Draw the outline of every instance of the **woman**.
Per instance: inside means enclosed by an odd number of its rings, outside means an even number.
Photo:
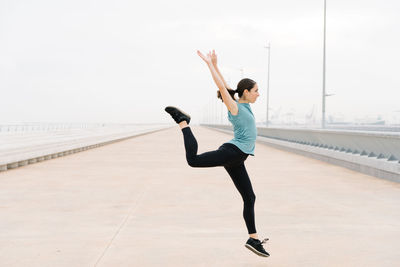
[[[255,226],[255,218],[254,211],[255,197],[250,180],[245,167],[244,162],[250,154],[254,157],[254,152],[257,130],[255,123],[255,119],[250,107],[249,103],[254,103],[259,96],[257,83],[250,79],[243,79],[239,82],[236,90],[232,90],[227,84],[221,74],[217,66],[217,57],[214,50],[205,56],[199,51],[197,51],[198,55],[203,59],[209,68],[213,79],[219,89],[217,98],[221,98],[228,110],[228,119],[232,123],[234,130],[234,139],[222,145],[216,150],[197,155],[198,145],[196,140],[189,126],[190,116],[179,109],[171,106],[166,107],[165,109],[179,125],[183,134],[187,162],[192,167],[210,167],[223,166],[231,177],[236,187],[240,193],[244,202],[243,215],[249,235],[249,238],[245,245],[249,249],[260,256],[268,257],[269,253],[264,250],[263,245],[268,239],[261,241],[258,238]],[[234,96],[236,92],[240,96],[238,101]]]

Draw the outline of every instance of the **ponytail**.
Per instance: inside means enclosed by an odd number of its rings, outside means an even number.
[[[237,90],[229,89],[227,87],[228,92],[234,101],[235,100],[236,100],[234,96],[237,92]],[[223,102],[223,100],[220,92],[218,89],[217,93],[217,97]]]
[[[240,99],[241,98],[245,90],[251,91],[250,90],[255,86],[256,82],[254,80],[247,78],[243,78],[245,79],[240,80],[237,86],[237,88],[236,90],[230,89],[227,88],[228,92],[231,96],[233,100],[236,100],[234,96],[237,92]],[[217,97],[221,99],[223,103],[223,100],[220,91],[217,91]]]

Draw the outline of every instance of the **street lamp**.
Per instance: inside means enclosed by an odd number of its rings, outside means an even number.
[[[266,127],[268,127],[269,113],[269,88],[270,70],[270,53],[271,47],[270,43],[267,43],[267,45],[263,47],[267,49],[268,49],[268,68],[267,75],[268,73],[267,80],[267,97],[266,95],[267,100],[266,117]]]
[[[325,101],[326,97],[333,96],[336,94],[325,94],[324,103],[324,108],[325,106]],[[325,116],[324,119],[324,126],[323,126],[325,129]],[[324,110],[324,117],[325,115],[325,108]]]
[[[322,128],[325,128],[325,99],[326,95],[325,90],[325,85],[326,67],[326,0],[324,0],[324,27],[323,46],[323,83],[322,88],[323,86],[322,103]]]

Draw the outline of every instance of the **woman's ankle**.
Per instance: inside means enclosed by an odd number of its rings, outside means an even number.
[[[256,239],[258,239],[258,235],[255,233],[251,234],[249,234],[250,237]]]
[[[186,121],[183,121],[178,124],[181,130],[182,129],[188,127],[188,125]]]

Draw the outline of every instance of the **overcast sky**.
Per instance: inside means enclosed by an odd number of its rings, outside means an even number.
[[[0,0],[0,122],[172,122],[163,109],[168,105],[176,105],[192,115],[193,123],[199,123],[211,106],[221,114],[222,103],[216,101],[216,87],[206,66],[196,53],[197,48],[204,52],[215,48],[221,71],[234,89],[241,78],[241,67],[245,76],[253,79],[258,83],[261,95],[257,102],[251,105],[257,121],[265,121],[267,73],[267,51],[264,47],[267,41],[271,43],[270,94],[271,116],[292,113],[300,119],[314,110],[318,120],[321,116],[323,25],[323,0],[235,1],[176,1],[98,1],[78,0],[60,1],[40,0],[34,1]],[[388,121],[400,123],[400,77],[399,73],[400,53],[400,2],[393,0],[327,0],[327,70],[326,83],[327,93],[336,94],[327,98],[326,114],[346,120],[381,116]]]

